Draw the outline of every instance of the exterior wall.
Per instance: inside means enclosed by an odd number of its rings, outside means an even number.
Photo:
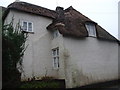
[[[29,33],[29,36],[26,45],[28,45],[27,49],[25,52],[23,63],[23,68],[24,72],[22,72],[22,74],[21,79],[24,80],[33,79],[31,78],[35,77],[35,79],[41,79],[41,77],[46,76],[50,76],[59,79],[65,79],[66,83],[66,87],[70,88],[75,87],[81,86],[93,83],[106,81],[113,80],[118,78],[118,44],[116,43],[107,41],[99,40],[95,38],[91,37],[80,39],[66,38],[61,35],[53,40],[52,33],[46,30],[46,28],[52,21],[52,19],[46,18],[44,17],[31,14],[23,13],[15,11],[10,11],[7,17],[6,18],[5,23],[9,23],[11,20],[13,16],[14,20],[14,25],[20,21],[20,23],[25,20],[25,21],[29,21],[33,23],[33,29],[34,33]],[[51,50],[55,48],[59,46],[59,50],[60,56],[59,54],[60,65],[59,69],[55,70],[53,67],[53,63]]]
[[[97,38],[90,37],[88,37],[81,39],[66,38],[65,36],[64,41],[65,53],[65,57],[66,57],[64,61],[65,61],[66,83],[66,87],[68,88],[77,87],[89,84],[98,83],[96,82],[101,82],[118,79],[118,44],[114,42],[105,41],[96,39]]]
[[[120,0],[118,3],[118,38],[120,42]],[[118,51],[119,49],[118,53],[119,57],[118,58],[119,62],[118,60],[119,67],[118,68],[120,69],[120,45],[119,43],[119,47]],[[119,71],[119,77],[120,75],[120,70]]]
[[[118,3],[118,38],[120,41],[120,0]]]
[[[33,29],[34,33],[29,33],[29,36],[27,41],[26,42],[26,47],[28,44],[28,46],[25,52],[23,63],[23,68],[24,72],[22,72],[22,74],[21,79],[24,80],[33,79],[31,78],[35,77],[35,79],[41,79],[41,77],[48,76],[56,78],[63,78],[64,75],[60,73],[64,72],[62,71],[64,70],[54,70],[53,67],[53,63],[51,51],[52,47],[52,37],[50,32],[46,30],[46,28],[51,22],[52,24],[52,19],[51,19],[44,17],[35,15],[22,12],[14,11],[10,11],[7,17],[6,18],[5,23],[9,23],[12,19],[13,16],[14,20],[14,26],[19,20],[22,25],[22,21],[29,21],[33,23]]]
[[[53,67],[53,70],[57,72],[56,75],[57,76],[59,76],[57,78],[61,79],[65,79],[65,72],[64,67],[65,69],[64,60],[64,51],[63,40],[63,36],[59,33],[58,37],[57,37],[53,39],[52,38],[51,45],[51,49],[53,49],[59,47],[59,68],[55,70]]]

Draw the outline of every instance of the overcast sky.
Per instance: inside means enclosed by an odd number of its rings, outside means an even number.
[[[73,6],[73,8],[74,8],[83,14],[99,24],[101,26],[107,31],[111,34],[117,38],[118,38],[118,3],[120,0],[20,0],[23,1],[37,5],[50,9],[55,10],[56,6],[60,6],[65,8],[65,9],[69,7],[69,6]],[[0,0],[0,6],[2,6],[6,7],[11,3],[15,1],[16,0]]]

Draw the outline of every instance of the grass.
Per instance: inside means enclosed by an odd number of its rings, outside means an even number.
[[[35,81],[23,82],[21,83],[20,88],[65,88],[65,86],[64,81],[52,80],[43,80],[41,81]]]

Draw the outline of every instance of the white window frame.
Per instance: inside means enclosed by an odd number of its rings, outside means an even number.
[[[33,27],[33,23],[29,21],[22,21],[22,26],[23,31],[29,32],[34,32],[33,31]],[[23,27],[24,24],[23,23],[26,22],[27,24],[27,29],[25,31]],[[29,23],[31,23],[32,25],[32,29],[31,27],[32,30],[30,31],[29,28]]]
[[[59,69],[59,48],[58,47],[53,49],[52,48],[52,52],[53,64],[53,69]]]
[[[85,25],[88,32],[88,35],[91,36],[96,37],[96,29],[95,24],[91,23],[86,23]]]

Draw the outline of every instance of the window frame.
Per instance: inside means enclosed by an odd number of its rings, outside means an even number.
[[[27,21],[23,21],[22,22],[22,27],[23,31],[28,32],[32,32],[33,32],[33,22]],[[25,31],[24,28],[23,29],[24,22],[27,22],[27,29]],[[29,24],[30,22],[32,27],[31,28],[32,30],[30,31],[29,28]]]
[[[52,48],[52,53],[53,65],[53,69],[59,69],[60,65],[59,64],[59,48],[58,47],[53,49]]]
[[[96,27],[94,23],[92,23],[88,22],[90,23],[85,23],[85,26],[88,32],[88,36],[95,37],[96,37]],[[91,28],[92,28],[92,29],[91,30]]]

